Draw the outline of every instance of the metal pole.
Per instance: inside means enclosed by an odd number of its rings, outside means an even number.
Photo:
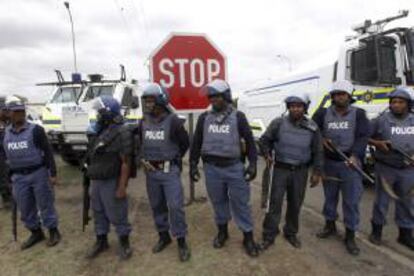
[[[203,197],[196,198],[195,195],[195,184],[191,178],[191,175],[189,178],[190,191],[189,192],[189,199],[187,203],[186,202],[186,206],[188,206],[195,202],[196,203],[203,203],[207,201],[207,198],[202,196]],[[189,123],[188,128],[189,126],[189,137],[190,143],[192,146],[194,135],[194,113],[189,113],[188,117]]]
[[[69,16],[71,25],[72,40],[73,54],[74,64],[74,68],[75,72],[78,72],[77,65],[76,49],[75,42],[75,38],[74,25],[72,16],[70,8],[69,2],[64,2],[64,4],[66,8],[68,11]]]
[[[193,113],[189,113],[189,136],[190,144],[194,143],[193,142],[194,132],[194,115]],[[190,196],[188,204],[191,204],[195,199],[195,185],[190,175]]]

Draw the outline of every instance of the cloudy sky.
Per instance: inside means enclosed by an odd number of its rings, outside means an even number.
[[[244,90],[261,80],[277,77],[287,73],[289,66],[286,57],[290,60],[294,71],[326,64],[333,62],[345,35],[352,34],[350,26],[369,18],[373,20],[396,14],[399,10],[414,7],[412,0],[377,0],[373,1],[349,0],[328,1],[284,0],[256,0],[252,1],[220,0],[197,1],[169,0],[69,0],[75,24],[79,71],[85,73],[99,72],[114,78],[119,76],[119,63],[126,66],[128,76],[141,80],[148,79],[147,59],[152,50],[171,32],[187,32],[206,33],[221,49],[227,55],[229,80],[234,90]],[[34,86],[38,82],[55,80],[54,69],[61,69],[67,79],[73,70],[72,48],[69,18],[62,0],[0,0],[0,94],[15,93],[25,95],[36,101],[45,99],[51,89]],[[414,8],[408,19],[400,20],[399,25],[414,26]]]

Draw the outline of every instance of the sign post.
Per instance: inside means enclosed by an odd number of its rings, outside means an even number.
[[[184,113],[188,114],[188,119],[190,142],[191,144],[193,140],[194,130],[194,113],[200,113],[208,108],[209,102],[206,96],[200,93],[200,89],[205,85],[213,80],[218,78],[226,80],[227,76],[227,70],[226,57],[205,34],[171,33],[153,52],[150,57],[150,72],[152,81],[159,83],[168,89],[170,93],[171,104],[174,109],[180,113]],[[190,196],[188,204],[201,200],[195,198],[195,188],[193,182],[190,177]]]

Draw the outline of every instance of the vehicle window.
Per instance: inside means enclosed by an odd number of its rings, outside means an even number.
[[[129,87],[125,87],[123,96],[121,105],[124,106],[129,106],[131,103],[133,94],[132,93],[132,89]]]
[[[51,99],[51,103],[61,103],[76,102],[76,101],[80,94],[81,90],[81,88],[79,87],[60,87],[56,92],[52,100]]]
[[[401,81],[396,76],[395,42],[391,37],[380,37],[376,38],[374,37],[364,41],[365,45],[350,52],[351,78],[352,80],[359,84],[373,85],[384,84],[397,84]]]
[[[89,101],[97,97],[102,96],[112,96],[114,91],[114,86],[110,85],[111,86],[90,86],[87,90],[84,101]]]
[[[414,30],[411,30],[407,32],[407,34],[406,38],[407,42],[406,46],[408,58],[409,68],[409,72],[407,72],[407,83],[410,84],[414,84]]]

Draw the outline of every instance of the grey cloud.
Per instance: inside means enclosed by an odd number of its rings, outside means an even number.
[[[13,21],[3,17],[0,21],[0,29],[2,30],[0,38],[0,49],[4,48],[19,47],[32,47],[34,48],[42,45],[46,43],[60,44],[67,40],[67,36],[62,29],[52,24],[38,24],[34,22]]]

